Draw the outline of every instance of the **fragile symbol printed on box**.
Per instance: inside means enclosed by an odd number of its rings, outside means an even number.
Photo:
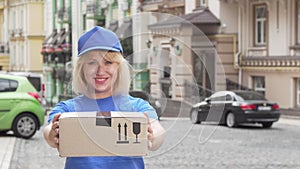
[[[123,126],[119,123],[118,126],[118,140],[116,142],[119,144],[129,144],[128,137],[128,131],[127,133],[128,127],[126,122]],[[131,131],[135,134],[136,138],[134,143],[140,143],[138,139],[138,135],[140,134],[141,130],[141,123],[139,122],[133,122],[132,125],[132,130],[134,131]],[[122,140],[122,128],[124,133],[123,136],[124,136]]]

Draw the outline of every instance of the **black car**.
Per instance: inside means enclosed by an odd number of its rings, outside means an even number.
[[[278,121],[280,116],[279,106],[277,103],[269,101],[262,95],[260,93],[253,91],[245,91],[239,90],[237,91],[222,91],[214,93],[203,101],[194,105],[191,109],[190,114],[190,118],[193,124],[210,121],[217,122],[220,124],[225,124],[229,127],[235,127],[243,123],[260,123],[265,128],[270,128],[274,122]]]
[[[157,99],[153,98],[150,94],[143,91],[139,91],[133,90],[135,91],[130,91],[129,94],[134,97],[140,98],[146,101],[148,101],[151,106],[155,109],[158,116],[158,119],[160,119],[162,112],[161,104],[160,103]]]

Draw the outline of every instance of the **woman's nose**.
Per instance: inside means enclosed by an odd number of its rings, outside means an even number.
[[[101,74],[105,72],[105,65],[101,63],[99,63],[97,70],[97,74]]]
[[[103,68],[100,64],[97,69],[97,72],[95,72],[99,75],[103,73]]]

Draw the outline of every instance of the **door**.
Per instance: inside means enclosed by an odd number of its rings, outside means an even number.
[[[225,95],[220,95],[212,97],[211,100],[211,104],[209,112],[207,117],[207,121],[218,122],[222,122],[222,118],[224,113],[224,111],[226,104],[226,95],[224,94]]]
[[[5,115],[11,111],[11,109],[13,109],[20,100],[21,95],[20,94],[18,95],[16,91],[18,86],[18,82],[17,81],[0,78],[0,120],[4,118]]]

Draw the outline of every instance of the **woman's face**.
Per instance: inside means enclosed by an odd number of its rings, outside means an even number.
[[[103,56],[107,52],[100,52],[96,50],[94,51],[90,51],[89,54],[90,56],[88,60],[84,64],[83,68],[84,76],[86,80],[90,90],[89,92],[95,92],[96,99],[97,98],[103,98],[108,97],[112,95],[113,84],[114,84],[117,78],[117,72],[119,65],[118,63],[108,61],[103,58]]]

